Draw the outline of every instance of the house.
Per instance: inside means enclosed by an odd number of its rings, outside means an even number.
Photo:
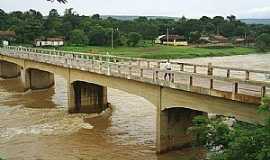
[[[58,46],[63,46],[64,44],[64,39],[63,37],[59,37],[57,38],[50,38],[36,39],[34,43],[34,46],[38,47],[51,46],[55,47]]]
[[[214,44],[223,43],[228,43],[229,41],[229,39],[221,35],[211,35],[209,36],[201,36],[200,39],[201,43],[210,43]]]
[[[158,37],[155,41],[156,44],[173,45],[176,46],[187,46],[188,44],[188,43],[185,37],[184,36],[176,35],[162,35]]]
[[[10,41],[14,40],[16,36],[16,33],[13,31],[0,31],[0,40],[2,41],[1,45],[6,46],[8,46],[10,43]]]

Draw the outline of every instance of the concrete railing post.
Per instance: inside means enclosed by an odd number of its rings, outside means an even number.
[[[138,63],[138,67],[141,68],[141,60],[139,60]]]
[[[144,69],[140,68],[140,76],[141,80],[143,77],[143,70]]]
[[[171,82],[174,83],[175,81],[175,74],[173,73],[171,73]]]
[[[160,69],[161,67],[161,62],[157,62],[157,68]]]
[[[102,66],[101,61],[98,61],[99,71],[100,74],[102,70]]]
[[[261,91],[261,97],[265,97],[266,95],[266,86],[262,86]]]
[[[191,75],[189,78],[189,86],[193,86],[193,77]]]
[[[197,67],[198,66],[194,65],[194,69],[193,72],[196,73],[197,73]]]
[[[210,79],[210,89],[213,89],[214,87],[214,80],[212,79]]]
[[[121,67],[118,63],[117,67],[118,73],[121,74]]]
[[[233,92],[234,94],[238,94],[239,90],[239,84],[240,83],[236,82],[234,84]]]
[[[213,75],[213,68],[212,63],[208,63],[208,75],[212,75],[211,76]]]
[[[230,69],[227,69],[227,78],[230,78],[231,77],[230,73]]]
[[[108,70],[107,74],[110,75],[111,75],[111,64],[109,62],[107,65],[108,68],[106,69]]]
[[[246,71],[245,78],[245,80],[250,80],[250,72],[248,71]]]
[[[159,77],[159,71],[155,71],[155,81],[158,81]]]
[[[180,65],[180,71],[184,71],[184,64],[182,62]]]
[[[147,61],[147,67],[149,70],[150,66],[150,61]]]
[[[129,66],[129,78],[131,78],[132,74],[132,66]]]

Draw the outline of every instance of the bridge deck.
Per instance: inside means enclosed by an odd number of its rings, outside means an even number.
[[[12,57],[40,62],[47,63],[68,68],[74,68],[82,70],[110,76],[115,76],[157,85],[193,92],[201,94],[205,94],[248,103],[260,103],[260,98],[265,96],[270,95],[270,84],[269,79],[270,71],[253,70],[249,70],[237,68],[232,68],[208,65],[189,64],[187,63],[172,62],[173,67],[172,71],[163,70],[164,61],[127,58],[120,57],[89,54],[40,49],[15,47],[0,48],[0,55],[10,56]],[[172,76],[171,80],[164,80],[164,76],[167,72]]]

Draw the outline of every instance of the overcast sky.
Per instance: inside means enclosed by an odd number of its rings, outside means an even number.
[[[85,15],[91,15],[97,13],[104,15],[129,15],[152,16],[167,16],[180,17],[184,15],[189,18],[198,18],[203,15],[212,16],[219,15],[224,16],[232,14],[236,15],[239,18],[270,18],[270,0],[67,0],[70,1],[66,4],[52,3],[45,0],[0,0],[0,8],[8,12],[17,10],[24,11],[31,9],[39,10],[45,15],[47,15],[49,11],[54,8],[58,10],[61,15],[66,8],[73,8],[77,13]]]

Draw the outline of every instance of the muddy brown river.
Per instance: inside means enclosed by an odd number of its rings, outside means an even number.
[[[194,149],[188,149],[180,151],[171,152],[166,154],[158,155],[155,152],[155,130],[156,110],[154,106],[143,98],[113,89],[108,89],[108,99],[112,106],[112,110],[105,113],[100,116],[83,114],[73,114],[71,115],[67,113],[67,104],[66,81],[62,77],[55,75],[55,87],[44,91],[24,93],[19,79],[4,80],[0,80],[0,156],[8,160],[123,160],[176,160],[174,159],[183,160],[196,153]],[[254,55],[208,58],[202,58],[187,60],[189,62],[204,64],[211,62],[217,65],[256,69],[270,70],[270,54]]]

